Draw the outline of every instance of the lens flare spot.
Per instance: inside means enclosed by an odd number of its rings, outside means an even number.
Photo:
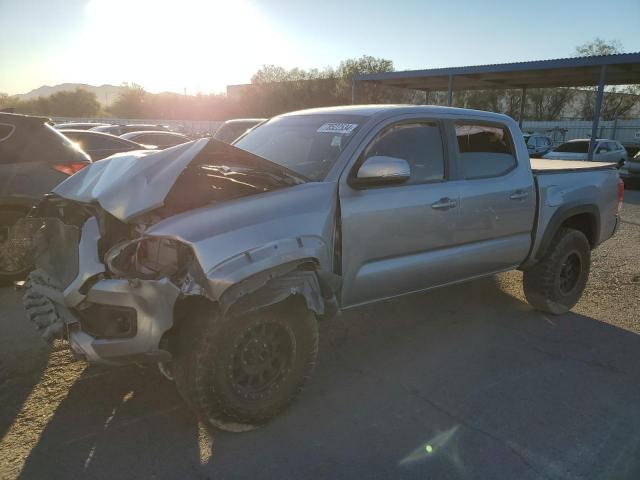
[[[433,452],[433,447],[430,445],[428,443],[425,447],[425,451],[429,454]]]

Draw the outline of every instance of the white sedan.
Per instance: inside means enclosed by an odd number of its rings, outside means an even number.
[[[589,139],[575,139],[562,144],[557,147],[543,156],[544,159],[567,160],[582,160],[586,161],[588,159]],[[597,139],[594,151],[593,161],[615,163],[621,167],[627,159],[627,152],[620,142],[604,139]]]

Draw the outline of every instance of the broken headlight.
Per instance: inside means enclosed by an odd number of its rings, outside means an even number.
[[[158,237],[146,237],[116,245],[105,254],[105,263],[110,271],[117,276],[128,278],[157,279],[164,277],[174,277],[186,273],[193,259],[193,255],[189,246],[170,238]]]

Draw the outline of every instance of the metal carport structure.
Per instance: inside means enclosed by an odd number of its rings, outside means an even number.
[[[598,86],[597,90],[588,159],[592,159],[594,145],[598,127],[605,85],[623,85],[640,83],[640,53],[606,55],[474,66],[441,68],[360,75],[354,77],[352,81],[352,103],[356,103],[357,83],[373,83],[395,87],[426,91],[448,91],[447,104],[452,105],[454,89],[462,90],[521,89],[522,93],[519,119],[522,123],[527,88],[536,88]]]

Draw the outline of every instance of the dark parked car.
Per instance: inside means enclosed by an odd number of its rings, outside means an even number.
[[[255,119],[235,119],[224,122],[218,129],[213,136],[213,138],[230,144],[232,143],[242,135],[257,125],[265,121],[267,119],[261,119],[257,118]]]
[[[531,134],[525,134],[523,135],[530,157],[535,158],[539,158],[548,153],[553,147],[553,143],[550,137],[542,134],[533,133]]]
[[[191,141],[192,139],[185,135],[173,132],[147,131],[142,131],[138,132],[133,132],[122,135],[120,138],[130,140],[138,143],[155,146],[159,149],[164,149]]]
[[[58,130],[71,130],[69,129],[78,130],[87,130],[98,127],[109,126],[109,124],[94,122],[67,122],[63,123],[55,124],[54,128]]]
[[[634,141],[630,141],[624,142],[622,143],[627,152],[629,160],[635,157],[638,152],[640,152],[640,140],[632,140]]]
[[[170,131],[169,127],[162,125],[142,124],[138,124],[120,125],[112,124],[114,125],[99,126],[91,129],[92,131],[96,131],[104,133],[108,133],[114,135],[119,136],[127,133],[141,131]]]
[[[5,113],[0,113],[0,284],[5,284],[24,277],[29,267],[26,257],[13,252],[8,241],[11,226],[26,214],[37,201],[61,182],[90,163],[90,158],[61,133],[47,124],[49,118]]]
[[[640,151],[635,154],[635,156],[627,160],[622,167],[619,172],[620,178],[622,178],[625,183],[626,187],[640,187]]]
[[[129,151],[150,149],[150,146],[140,144],[129,140],[105,133],[83,130],[66,130],[62,133],[82,150],[90,156],[93,161],[102,159],[114,154]]]

